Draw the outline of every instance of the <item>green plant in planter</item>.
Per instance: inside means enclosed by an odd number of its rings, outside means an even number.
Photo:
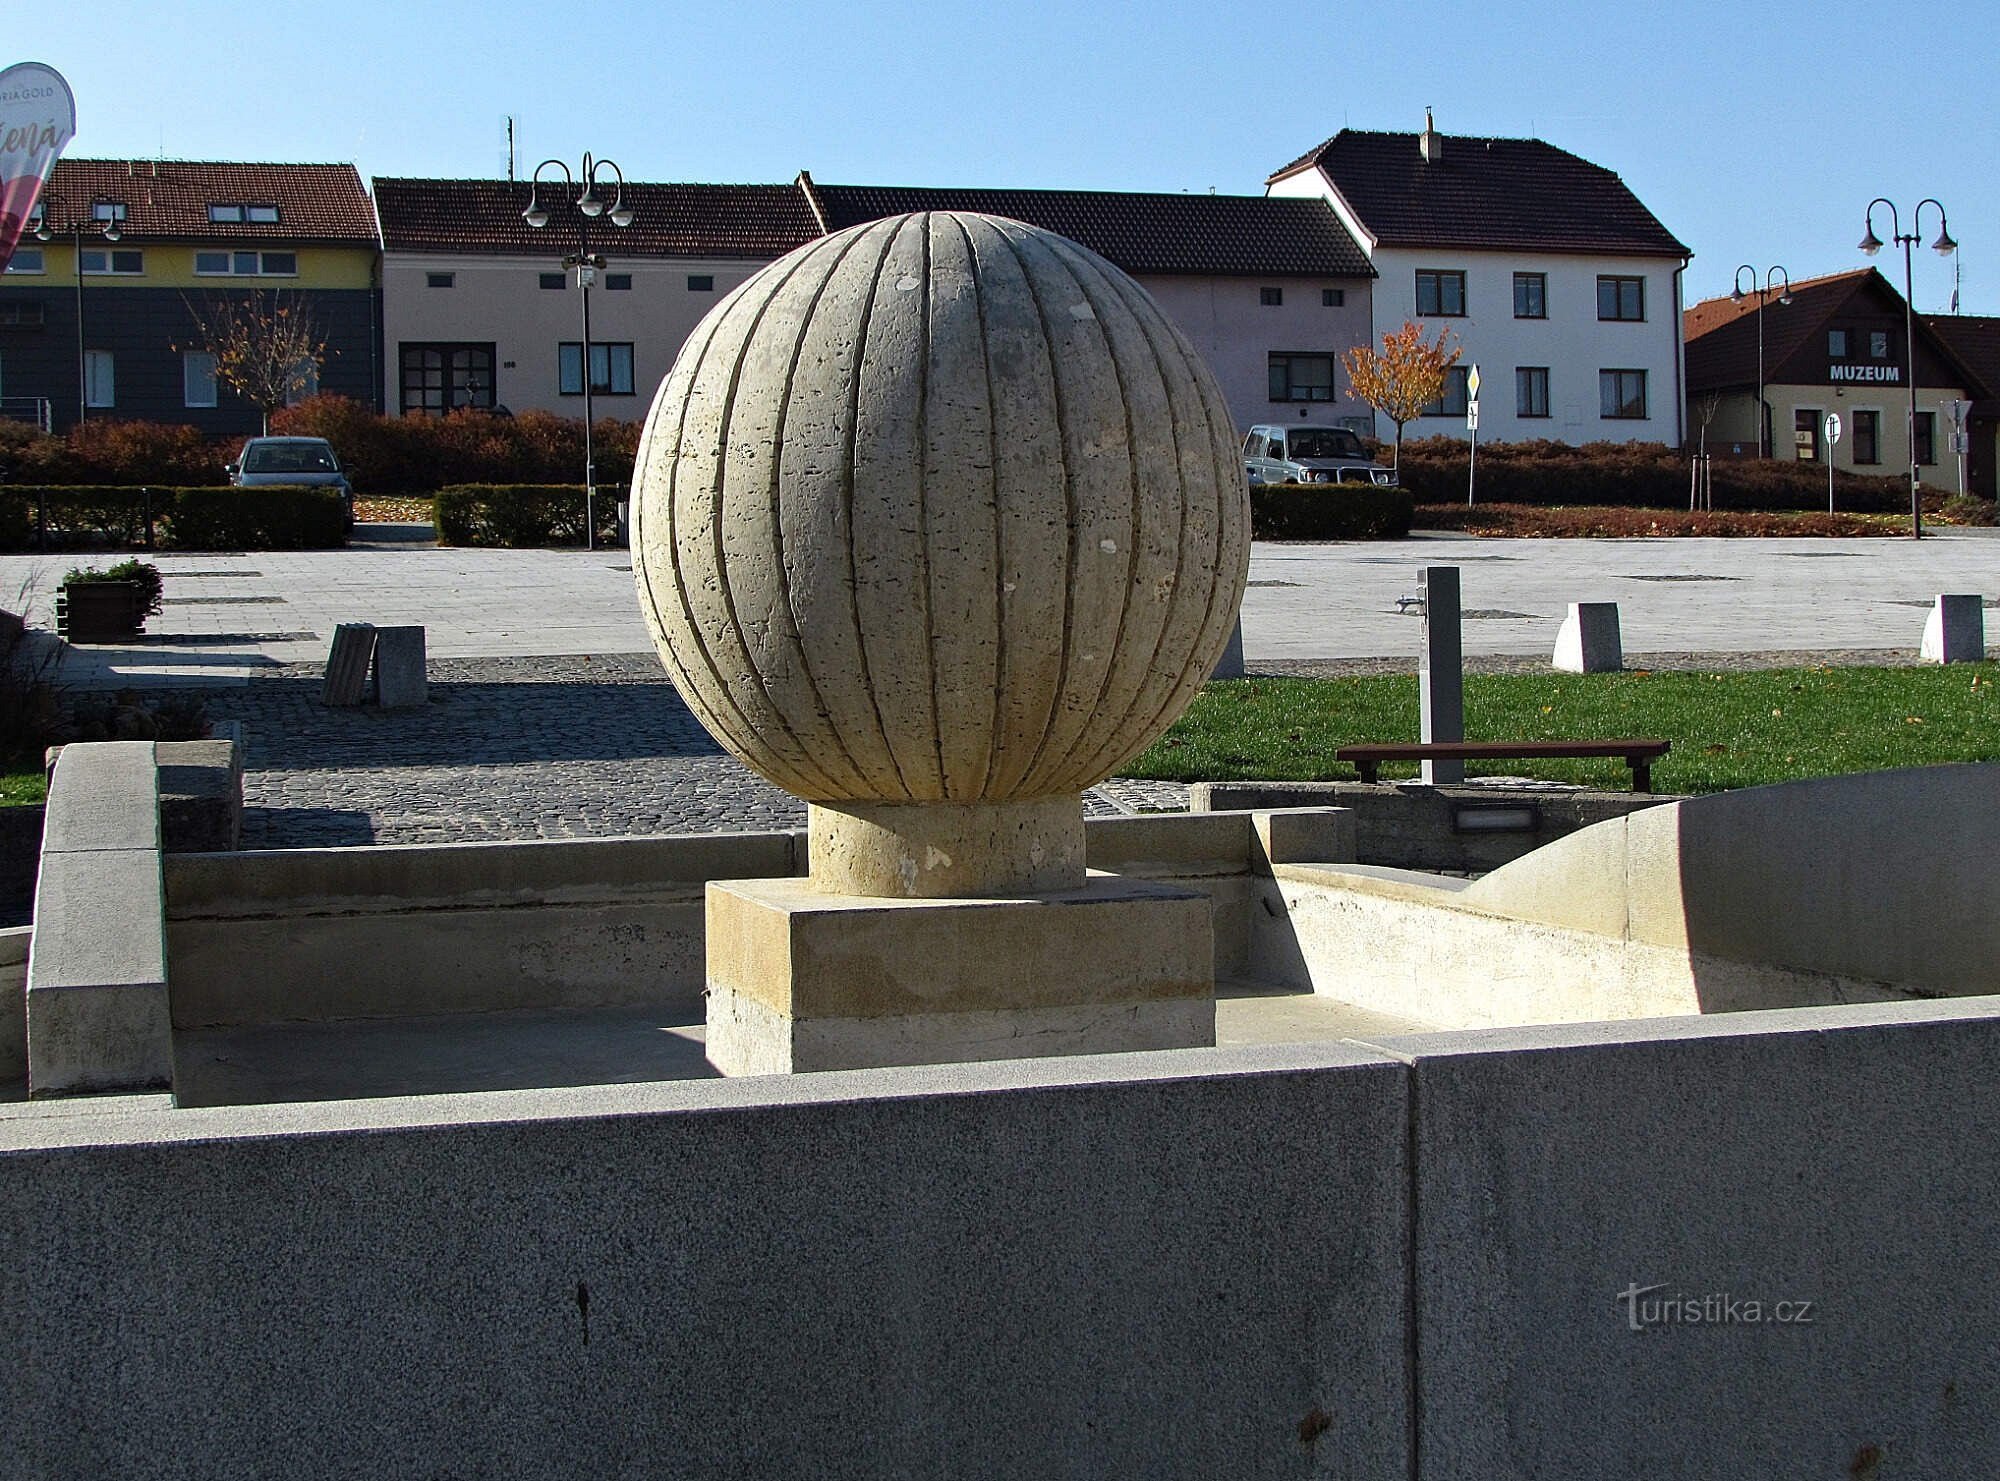
[[[129,559],[103,570],[93,567],[73,568],[64,576],[63,586],[108,582],[129,582],[139,587],[139,615],[141,619],[160,613],[162,609],[163,580],[159,569],[150,563],[134,559]]]

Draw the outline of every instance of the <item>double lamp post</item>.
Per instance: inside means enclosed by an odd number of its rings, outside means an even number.
[[[1912,248],[1921,236],[1921,216],[1926,205],[1935,208],[1939,223],[1938,237],[1930,245],[1940,256],[1949,257],[1958,244],[1950,237],[1943,205],[1930,197],[1919,202],[1913,214],[1911,232],[1903,233],[1895,204],[1880,196],[1869,203],[1865,216],[1865,233],[1858,246],[1863,253],[1873,258],[1885,244],[1873,231],[1872,212],[1878,206],[1886,206],[1890,213],[1892,238],[1903,250],[1905,267],[1906,359],[1909,400],[1907,434],[1913,539],[1922,537],[1919,464],[1916,432],[1918,420],[1913,301]]]
[[[92,198],[89,217],[77,214],[71,203],[58,192],[44,188],[39,195],[33,232],[36,241],[47,244],[60,234],[71,237],[75,287],[76,348],[78,384],[78,422],[87,420],[89,395],[84,315],[83,277],[83,239],[86,228],[100,234],[106,242],[115,243],[122,239],[123,232],[117,212],[119,204],[106,197]],[[68,219],[64,225],[52,225],[49,212],[58,206]],[[106,213],[100,217],[96,209],[100,204],[106,207]]]
[[[544,171],[560,170],[566,184],[560,191],[547,187],[560,204],[575,209],[578,252],[563,257],[563,267],[576,270],[582,309],[581,388],[584,401],[586,549],[595,549],[595,493],[593,433],[593,372],[590,305],[590,289],[598,272],[605,268],[605,257],[591,253],[588,225],[602,215],[619,229],[631,226],[635,212],[623,202],[624,177],[616,162],[584,153],[578,172],[573,175],[565,163],[552,157],[537,167],[531,180],[530,199],[521,216],[531,229],[545,229],[552,220],[549,209],[540,203]],[[603,171],[614,177],[613,196],[608,205],[600,194],[598,178]],[[607,353],[607,382],[609,378],[609,358]]]

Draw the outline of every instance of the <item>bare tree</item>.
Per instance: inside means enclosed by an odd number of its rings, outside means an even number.
[[[216,378],[259,408],[268,435],[270,414],[313,384],[327,353],[324,338],[310,309],[293,295],[256,293],[242,297],[208,298],[200,305],[188,303],[202,350],[214,357]]]

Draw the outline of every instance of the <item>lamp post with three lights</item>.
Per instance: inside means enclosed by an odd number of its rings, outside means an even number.
[[[563,200],[577,212],[578,252],[564,257],[562,266],[576,270],[582,308],[581,387],[584,403],[586,549],[595,549],[593,414],[593,379],[590,306],[590,290],[596,274],[605,267],[605,258],[590,251],[589,223],[602,214],[620,229],[631,226],[635,212],[623,202],[624,179],[620,167],[609,159],[598,159],[586,151],[574,176],[564,162],[550,158],[537,167],[531,180],[530,198],[521,218],[537,231],[550,225],[550,211],[538,201],[545,170],[559,169],[565,180],[564,198],[571,189],[578,192],[573,200]],[[598,175],[606,170],[615,178],[614,195],[608,206],[598,193]]]
[[[1912,248],[1921,236],[1921,215],[1925,206],[1935,207],[1939,222],[1939,237],[1930,245],[1941,257],[1949,257],[1958,245],[1949,235],[1944,206],[1932,197],[1920,201],[1913,212],[1911,232],[1903,234],[1895,204],[1880,196],[1870,202],[1865,213],[1865,230],[1858,249],[1873,258],[1885,244],[1872,230],[1872,212],[1877,205],[1887,206],[1891,214],[1892,239],[1902,247],[1905,262],[1906,374],[1909,390],[1907,441],[1909,460],[1912,538],[1922,538],[1919,465],[1916,432],[1918,413],[1914,334]]]

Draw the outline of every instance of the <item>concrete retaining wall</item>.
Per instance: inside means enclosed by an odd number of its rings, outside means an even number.
[[[703,898],[707,880],[781,877],[805,872],[805,835],[794,832],[181,855],[166,859],[169,964],[175,1024],[178,1028],[509,1009],[653,1006],[699,1013],[705,982]],[[1093,819],[1085,828],[1090,868],[1200,890],[1212,900],[1218,977],[1244,975],[1255,872],[1267,865],[1256,817],[1242,813]],[[1291,818],[1281,856],[1338,859],[1351,851],[1351,835],[1314,824],[1324,809]]]
[[[26,992],[27,963],[32,934],[29,927],[0,929],[0,1087],[25,1086],[27,1075],[26,1027]]]
[[[1991,999],[1393,1039],[1377,1046],[1205,1051],[801,1077],[207,1111],[89,1107],[0,1118],[0,1324],[11,1346],[0,1401],[11,1465],[28,1475],[306,1473],[848,1476],[1451,1477],[1984,1476],[2000,1467],[2000,1292],[1988,1273],[2000,1232],[2000,1004]]]

